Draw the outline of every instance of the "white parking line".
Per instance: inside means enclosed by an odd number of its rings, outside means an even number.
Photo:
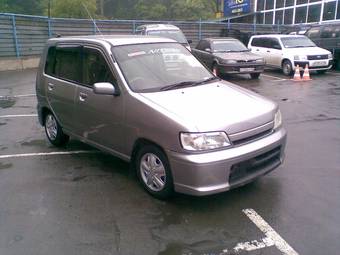
[[[288,79],[286,79],[280,78],[275,76],[264,74],[261,75],[263,76],[273,78],[277,80],[278,81],[284,81]]]
[[[22,95],[5,95],[7,96],[0,95],[0,99],[3,98],[11,98],[15,97],[13,98],[28,97],[32,97],[37,95],[35,94],[24,94]]]
[[[16,115],[0,115],[0,118],[10,118],[25,117],[36,117],[39,115],[35,114],[20,114]]]
[[[252,209],[246,209],[242,210],[249,219],[267,236],[259,241],[255,240],[248,242],[238,243],[234,248],[230,249],[224,249],[223,252],[225,254],[233,254],[238,253],[244,251],[252,251],[268,247],[275,246],[279,250],[285,255],[299,255],[279,234],[259,215]]]
[[[42,156],[61,155],[81,154],[87,154],[100,153],[100,151],[93,151],[83,150],[79,150],[77,151],[65,151],[51,152],[33,153],[18,154],[0,155],[0,159],[13,158],[27,157]]]

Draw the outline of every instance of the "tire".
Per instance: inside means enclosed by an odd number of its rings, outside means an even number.
[[[293,73],[294,72],[293,67],[290,61],[288,60],[284,60],[282,64],[282,68],[283,74],[287,76],[291,76]]]
[[[54,115],[50,112],[48,113],[47,113],[44,119],[44,123],[45,131],[47,137],[50,143],[58,147],[65,145],[69,140],[69,136],[63,133],[62,128],[56,119]]]
[[[329,70],[318,70],[317,73],[320,74],[324,74]]]
[[[260,73],[252,73],[250,74],[251,78],[252,79],[259,79],[260,75]]]
[[[135,159],[135,164],[138,178],[144,189],[149,193],[156,198],[161,199],[167,199],[173,195],[173,181],[169,163],[165,154],[158,147],[151,145],[144,145],[138,152]]]

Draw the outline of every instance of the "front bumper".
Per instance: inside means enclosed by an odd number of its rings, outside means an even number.
[[[314,71],[323,70],[327,70],[331,69],[334,61],[332,60],[322,60],[322,62],[325,61],[326,63],[326,65],[321,65],[321,66],[317,64],[319,62],[311,60],[308,60],[304,61],[294,61],[294,65],[297,66],[298,64],[302,72],[303,70],[306,66],[308,64],[309,71],[310,70],[316,70]]]
[[[260,73],[264,71],[264,64],[247,63],[245,64],[223,64],[219,63],[217,67],[219,72],[221,73],[228,74],[243,74],[256,73]]]
[[[171,151],[167,151],[168,156],[173,176],[175,191],[182,193],[199,196],[223,192],[250,182],[259,177],[272,171],[282,163],[284,158],[284,152],[286,141],[286,132],[283,127],[261,139],[236,147],[220,151],[197,154],[183,154]]]

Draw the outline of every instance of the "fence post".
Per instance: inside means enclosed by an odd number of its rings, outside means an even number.
[[[132,29],[133,29],[132,33],[135,34],[136,28],[136,22],[137,21],[133,20],[133,24],[131,25],[133,25]]]
[[[16,57],[19,58],[20,56],[20,52],[19,48],[17,35],[16,24],[16,20],[14,15],[11,15],[12,21],[13,36],[15,47],[16,53]]]
[[[93,21],[93,34],[96,35],[96,23],[94,18]]]
[[[200,17],[199,24],[199,28],[198,35],[200,41],[202,37],[202,21]]]
[[[253,34],[256,34],[256,22],[254,20],[253,25]]]
[[[227,26],[229,32],[230,26],[230,19],[228,19]]]
[[[48,37],[51,38],[52,37],[52,33],[51,22],[50,18],[48,18]]]

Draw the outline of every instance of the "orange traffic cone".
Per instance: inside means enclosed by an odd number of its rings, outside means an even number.
[[[303,81],[307,81],[311,80],[308,66],[308,63],[305,67],[302,79]]]
[[[301,81],[302,80],[301,77],[300,72],[300,68],[298,64],[295,68],[295,73],[294,74],[293,81]]]

